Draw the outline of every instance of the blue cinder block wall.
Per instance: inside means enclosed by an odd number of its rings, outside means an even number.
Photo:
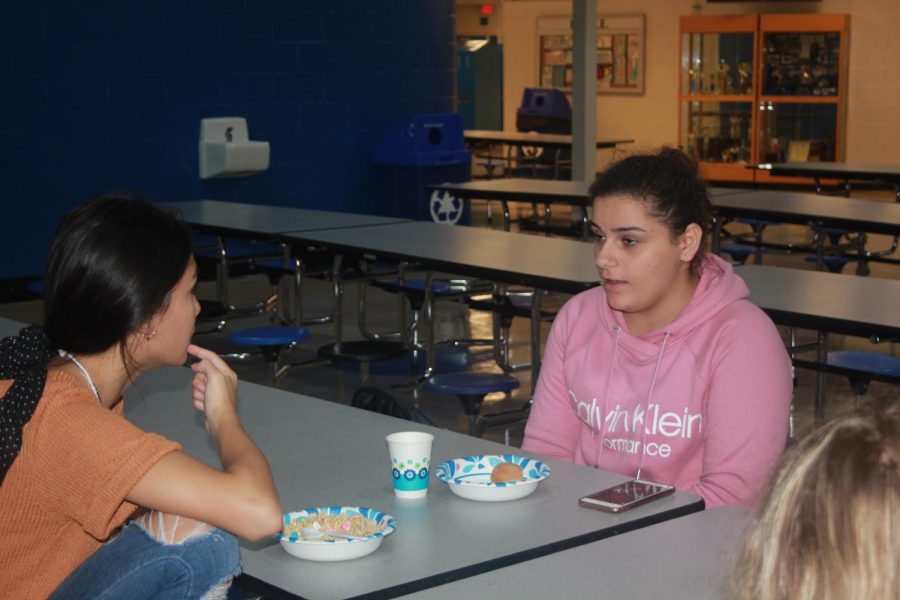
[[[3,214],[0,227],[0,279],[40,275],[51,233],[62,214],[76,203],[109,189],[135,190],[158,202],[208,198],[371,213],[376,176],[369,160],[380,135],[393,120],[414,114],[451,112],[454,107],[455,55],[455,4],[454,0],[328,0],[320,3],[303,0],[101,0],[11,0],[0,4],[0,193]],[[248,178],[201,181],[197,172],[200,118],[217,116],[246,116],[251,138],[271,142],[271,169]]]

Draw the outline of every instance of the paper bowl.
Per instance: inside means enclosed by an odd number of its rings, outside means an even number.
[[[435,471],[436,478],[447,483],[452,492],[463,498],[479,501],[506,501],[522,498],[534,492],[540,482],[550,476],[550,467],[540,461],[531,458],[512,455],[480,455],[453,459],[440,464]],[[490,480],[492,469],[501,462],[509,462],[519,465],[523,470],[523,479],[518,481],[494,483]]]
[[[351,540],[343,538],[306,540],[296,533],[287,536],[282,533],[276,535],[285,551],[298,558],[315,561],[338,561],[354,559],[370,554],[379,548],[385,536],[393,532],[397,524],[393,517],[382,512],[366,507],[333,506],[312,508],[284,514],[284,524],[289,525],[292,521],[318,515],[345,515],[349,517],[360,515],[373,521],[380,527],[380,531],[365,537],[363,540]]]

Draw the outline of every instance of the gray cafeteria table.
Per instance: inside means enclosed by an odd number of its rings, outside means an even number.
[[[844,181],[844,194],[849,197],[851,189],[851,181],[863,181],[884,182],[892,185],[895,191],[895,199],[900,203],[900,165],[873,164],[869,163],[827,162],[786,162],[761,165],[757,168],[769,170],[773,176],[808,177],[814,178],[817,192],[822,193],[821,179],[839,179]]]
[[[597,284],[598,276],[592,257],[592,245],[570,240],[488,230],[481,228],[447,225],[422,221],[416,221],[355,229],[283,233],[284,240],[325,245],[351,254],[372,253],[394,260],[418,261],[431,269],[561,292],[576,293]]]
[[[562,239],[416,221],[412,222],[352,229],[338,229],[325,231],[291,232],[283,234],[284,239],[307,245],[324,246],[341,255],[345,260],[374,255],[380,259],[415,262],[428,269],[424,303],[425,335],[427,348],[433,348],[434,338],[432,316],[433,301],[430,282],[432,270],[488,280],[505,285],[521,285],[539,290],[532,295],[531,314],[532,382],[536,382],[540,364],[540,315],[541,297],[544,291],[577,293],[598,284],[598,276],[593,260],[592,245]],[[434,372],[434,352],[426,352],[426,376]]]
[[[478,180],[460,183],[443,183],[430,185],[430,189],[448,192],[457,197],[469,200],[499,200],[502,208],[504,231],[510,231],[510,216],[509,201],[538,202],[546,205],[557,204],[566,204],[576,207],[581,217],[583,238],[587,236],[588,227],[587,220],[587,199],[589,183],[578,181],[550,180],[527,178],[500,178],[488,180]]]
[[[385,435],[404,430],[428,431],[435,436],[432,464],[467,455],[509,453],[538,456],[499,444],[264,386],[240,381],[238,407],[245,428],[261,448],[271,465],[285,511],[336,505],[373,507],[396,517],[398,527],[374,554],[349,562],[327,563],[304,561],[288,555],[275,540],[240,544],[246,580],[259,585],[269,598],[280,591],[307,598],[389,597],[424,589],[638,529],[703,509],[702,499],[681,491],[618,515],[580,508],[576,499],[629,478],[555,459],[544,459],[553,472],[530,496],[516,501],[491,503],[476,502],[456,497],[445,484],[432,477],[427,498],[415,501],[394,498]],[[153,370],[143,375],[126,394],[126,417],[144,430],[160,433],[181,443],[184,451],[209,464],[219,466],[216,452],[203,426],[202,416],[190,402],[191,370],[182,367]]]
[[[3,317],[0,317],[0,338],[17,335],[21,329],[27,325],[23,323]]]
[[[338,229],[349,229],[409,221],[408,219],[280,206],[276,206],[206,200],[196,200],[169,204],[181,212],[185,221],[196,230],[219,237],[220,252],[225,250],[223,236],[270,242],[281,241],[280,234],[286,231],[304,231]],[[299,293],[294,296],[293,313],[297,324],[303,324],[301,298]],[[222,283],[217,283],[219,301],[227,306],[227,289]],[[336,289],[333,309],[334,319],[340,321],[340,296]],[[296,255],[302,260],[305,256],[297,249]],[[340,331],[338,321],[335,326]],[[299,278],[295,284],[299,287]]]
[[[754,191],[753,189],[749,188],[732,187],[712,186],[707,186],[708,192],[711,198],[715,198],[721,196],[746,193]]]
[[[612,598],[634,600],[654,599],[679,600],[711,600],[728,598],[727,585],[740,544],[743,531],[751,516],[750,509],[742,507],[721,507],[692,514],[636,531],[628,535],[614,537],[503,568],[405,596],[411,600],[455,600],[461,598],[490,598],[494,600],[523,600],[533,598]]]
[[[343,228],[350,228],[408,221],[407,219],[361,214],[318,210],[295,207],[217,201],[213,200],[194,200],[168,204],[180,210],[186,222],[197,229],[210,233],[240,237],[259,235],[274,237],[283,232]]]
[[[827,334],[832,333],[869,338],[874,341],[896,340],[900,338],[900,281],[852,276],[823,272],[757,265],[735,267],[735,272],[744,279],[750,290],[750,300],[765,311],[775,323],[791,327],[811,329],[817,331],[816,362],[803,361],[792,356],[795,366],[814,368],[817,372],[815,391],[814,412],[817,422],[824,420],[824,378],[827,356]]]
[[[587,209],[591,203],[587,193],[592,182],[535,179],[527,178],[501,178],[488,180],[477,180],[460,183],[442,183],[429,185],[430,189],[448,192],[460,198],[470,200],[500,201],[502,207],[504,231],[510,231],[510,219],[509,202],[540,202],[546,205],[557,204],[565,204],[577,207],[582,223],[582,237],[587,237],[589,229]],[[709,193],[712,198],[720,196],[750,192],[752,190],[740,188],[708,187]]]
[[[468,142],[484,142],[523,146],[553,147],[560,146],[564,147],[572,145],[572,136],[567,134],[550,134],[529,132],[465,129],[463,138]],[[614,139],[610,140],[596,140],[597,149],[614,148],[622,144],[634,143],[634,139]]]
[[[860,232],[884,234],[896,238],[900,233],[900,204],[825,196],[809,193],[755,190],[739,194],[729,194],[713,196],[714,213],[712,243],[713,250],[717,251],[721,237],[721,231],[725,219],[741,217],[795,224],[807,225],[820,232],[832,228]],[[825,245],[825,234],[819,233],[816,246],[817,266],[820,270],[823,264]],[[860,256],[871,259],[875,254],[859,248]],[[897,246],[895,241],[891,251]]]
[[[531,147],[538,147],[554,152],[553,161],[553,178],[558,180],[561,155],[563,149],[571,148],[573,140],[571,135],[563,134],[550,134],[531,132],[484,130],[478,130],[466,129],[464,133],[464,139],[469,145],[476,144],[506,144],[506,151],[504,155],[496,158],[509,165],[518,160],[529,160],[528,156],[514,157],[512,153],[514,148]],[[597,140],[594,146],[598,149],[614,148],[621,144],[634,143],[633,139],[617,139],[613,140]],[[491,160],[496,157],[488,156],[490,169]]]

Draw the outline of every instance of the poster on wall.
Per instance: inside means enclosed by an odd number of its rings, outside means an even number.
[[[644,91],[644,14],[625,15],[599,15],[597,21],[597,45],[596,54],[597,94],[630,94],[641,95]],[[573,73],[573,38],[570,27],[571,17],[544,17],[538,19],[539,53],[539,86],[552,87],[571,94]]]

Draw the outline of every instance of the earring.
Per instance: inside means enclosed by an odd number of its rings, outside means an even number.
[[[152,330],[149,334],[146,333],[144,334],[145,340],[149,341],[150,340],[156,335],[156,330]]]

